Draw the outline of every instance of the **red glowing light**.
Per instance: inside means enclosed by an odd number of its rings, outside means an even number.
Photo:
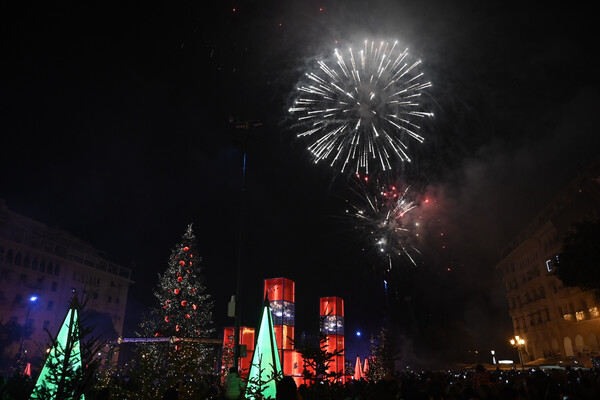
[[[321,6],[319,9],[320,12],[323,12],[324,10],[323,6],[322,8]]]
[[[182,249],[187,252],[188,250],[189,252],[189,246],[188,248],[187,246]]]
[[[185,261],[182,260],[178,263],[182,266],[184,266],[185,265]]]
[[[427,197],[425,200],[425,203],[429,203],[429,199]]]
[[[178,282],[181,282],[183,279],[180,275],[177,279]]]
[[[180,290],[178,289],[174,289],[174,293],[177,294],[179,294]]]
[[[181,302],[181,306],[186,306],[187,304],[187,300],[186,302],[185,300]]]

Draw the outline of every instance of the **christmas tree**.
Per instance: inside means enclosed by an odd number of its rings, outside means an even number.
[[[250,368],[246,393],[246,398],[251,399],[274,399],[276,396],[276,383],[282,376],[282,370],[274,330],[273,320],[270,305],[267,297],[264,302],[262,318]]]
[[[200,266],[201,260],[197,251],[196,239],[190,223],[182,237],[181,241],[172,251],[166,271],[159,275],[158,287],[154,292],[157,303],[143,320],[138,333],[142,337],[167,338],[173,339],[163,342],[152,342],[138,345],[136,363],[141,375],[137,377],[145,398],[159,398],[167,388],[175,386],[180,386],[180,398],[186,398],[186,392],[193,392],[193,386],[189,384],[203,372],[212,367],[212,348],[201,342],[214,332],[212,325],[212,314],[213,304],[204,284]],[[187,388],[181,386],[185,380]]]
[[[58,333],[41,372],[37,380],[31,399],[84,399],[83,389],[81,384],[83,380],[81,351],[80,343],[79,312],[75,300],[69,309]]]

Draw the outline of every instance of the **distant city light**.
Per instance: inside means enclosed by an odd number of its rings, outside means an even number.
[[[38,298],[38,297],[34,295],[35,296],[31,296],[29,300],[31,301],[29,302],[35,302]]]
[[[361,331],[356,331],[356,336],[360,336],[359,337],[361,336]]]

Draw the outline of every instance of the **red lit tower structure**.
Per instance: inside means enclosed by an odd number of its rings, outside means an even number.
[[[246,378],[248,375],[253,354],[255,342],[255,330],[256,329],[242,326],[240,329],[240,346],[245,346],[245,351],[240,354],[238,369],[241,377]],[[227,376],[229,368],[234,365],[234,345],[235,327],[224,327],[223,344],[223,353],[221,367],[223,377]]]
[[[320,303],[321,333],[325,335],[327,340],[326,348],[327,352],[344,351],[345,346],[344,331],[344,303],[342,298],[338,297],[322,297]],[[338,356],[335,356],[330,365],[330,372],[335,372],[340,374],[342,383],[346,383],[345,370],[345,357],[343,352]]]
[[[272,278],[264,280],[264,297],[268,297],[272,312],[275,336],[280,355],[281,363],[284,375],[295,375],[297,372],[297,362],[293,345],[295,324],[295,283],[287,278]]]

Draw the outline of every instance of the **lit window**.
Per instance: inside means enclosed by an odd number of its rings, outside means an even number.
[[[574,316],[571,314],[564,314],[563,317],[566,321],[574,321]]]
[[[576,319],[577,321],[581,321],[585,319],[584,311],[577,311],[576,314]]]
[[[593,318],[596,318],[600,316],[600,311],[599,313],[598,307],[594,307],[589,309],[590,316]]]

